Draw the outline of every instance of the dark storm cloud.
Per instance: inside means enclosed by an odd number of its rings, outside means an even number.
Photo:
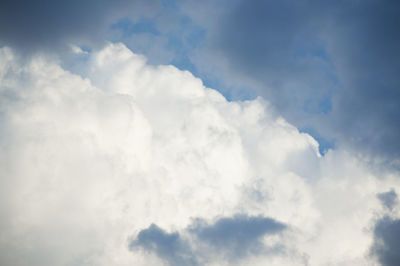
[[[251,217],[244,215],[237,215],[237,216],[219,219],[215,223],[210,225],[203,222],[199,221],[190,229],[190,232],[197,236],[199,240],[207,243],[215,249],[228,253],[230,258],[236,258],[244,256],[250,253],[257,253],[261,251],[265,251],[261,238],[266,235],[281,233],[286,227],[285,225],[270,218],[260,217]]]
[[[189,244],[184,241],[177,232],[172,233],[168,233],[163,230],[156,225],[152,224],[150,227],[141,231],[140,232],[135,240],[130,243],[130,248],[133,250],[139,247],[149,252],[153,252],[158,256],[169,263],[169,265],[174,265],[178,266],[183,265],[198,265],[194,257],[190,248]]]
[[[338,77],[342,85],[334,100],[334,125],[342,140],[369,153],[377,153],[383,155],[385,160],[400,160],[400,144],[398,140],[400,136],[400,107],[399,103],[400,99],[400,36],[399,32],[400,22],[400,1],[359,1],[350,6],[342,5],[339,14],[329,30],[330,36],[326,37],[331,56],[335,61]]]
[[[365,154],[376,155],[385,161],[395,163],[400,157],[400,118],[400,55],[399,51],[400,43],[400,2],[371,0],[361,1],[318,1],[314,0],[252,1],[239,0],[222,12],[218,18],[210,21],[196,17],[209,31],[207,49],[205,53],[213,53],[224,58],[228,66],[228,75],[233,79],[244,80],[244,86],[252,87],[260,94],[264,96],[291,122],[301,128],[310,128],[328,139],[337,139],[342,144],[346,144]]]
[[[105,0],[91,0],[81,1],[73,0],[69,1],[63,0],[41,0],[37,1],[23,0],[5,0],[0,2],[0,44],[9,45],[31,51],[41,49],[57,49],[72,42],[93,45],[97,42],[104,41],[104,37],[105,31],[110,23],[124,16],[136,17],[152,13],[158,6],[159,1],[155,0],[148,1],[144,0],[134,0],[136,1],[124,0],[111,1]]]
[[[272,235],[281,233],[288,227],[274,219],[258,216],[236,215],[236,216],[218,219],[215,223],[209,224],[200,219],[195,220],[186,230],[186,238],[179,232],[168,233],[154,224],[148,228],[140,231],[136,238],[130,243],[130,249],[133,251],[138,248],[154,253],[159,257],[171,265],[198,265],[202,261],[207,261],[213,256],[219,256],[222,254],[224,258],[230,261],[240,259],[250,254],[273,254],[281,251],[284,246],[265,247],[262,241],[262,237],[266,235]]]
[[[321,4],[302,1],[282,0],[284,1],[237,1],[236,5],[224,18],[220,19],[214,29],[215,33],[211,35],[210,46],[212,50],[225,56],[232,71],[248,76],[260,84],[261,94],[270,100],[283,112],[303,109],[307,112],[328,112],[331,107],[328,98],[331,92],[331,88],[335,82],[331,74],[332,68],[332,63],[327,56],[321,37],[318,33],[325,27],[321,22],[324,15],[320,13]]]
[[[394,220],[388,217],[385,217],[380,220],[377,223],[374,230],[374,243],[370,252],[377,257],[382,266],[396,266],[400,265],[400,220]]]
[[[391,190],[387,192],[381,193],[380,192],[377,196],[384,206],[390,210],[391,210],[397,205],[398,201],[398,197],[394,189]]]

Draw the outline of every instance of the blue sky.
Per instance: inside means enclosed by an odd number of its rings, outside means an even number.
[[[125,237],[131,237],[131,244],[126,247],[126,252],[145,254],[142,261],[158,258],[167,265],[200,264],[230,262],[235,254],[223,248],[221,254],[204,255],[217,244],[204,241],[190,229],[220,228],[222,221],[246,224],[240,239],[249,239],[245,254],[238,261],[244,265],[262,253],[269,254],[276,247],[275,265],[282,265],[287,262],[282,254],[291,254],[293,260],[306,262],[311,265],[340,263],[339,255],[334,262],[315,256],[309,260],[317,249],[309,248],[325,243],[325,237],[306,247],[286,245],[296,229],[311,237],[318,232],[306,229],[308,223],[291,223],[287,218],[293,207],[277,194],[286,192],[272,176],[280,176],[289,183],[294,182],[290,174],[301,176],[301,183],[304,207],[314,206],[322,220],[315,220],[315,227],[334,222],[339,210],[331,203],[329,185],[347,184],[350,188],[337,193],[349,196],[351,188],[359,193],[354,202],[365,201],[376,216],[365,210],[364,229],[369,231],[370,246],[359,252],[383,265],[398,265],[397,242],[389,233],[399,234],[399,212],[397,197],[400,163],[400,15],[400,4],[396,1],[358,0],[322,1],[313,0],[251,1],[244,0],[198,1],[191,0],[43,1],[0,1],[0,79],[0,93],[1,152],[10,175],[19,180],[19,171],[11,167],[19,165],[24,169],[42,169],[25,157],[34,149],[40,158],[35,160],[44,165],[64,139],[79,139],[89,133],[102,139],[108,148],[93,148],[83,140],[88,164],[98,169],[102,156],[115,158],[115,165],[106,168],[117,176],[159,176],[170,171],[179,177],[189,171],[202,186],[209,181],[204,175],[221,177],[220,183],[208,186],[224,188],[215,204],[221,212],[211,216],[186,213],[180,225],[152,216],[154,220],[141,223]],[[245,232],[257,219],[282,226],[275,238],[285,244],[264,246],[269,234],[261,233],[252,238]],[[140,152],[132,151],[111,137],[116,134],[98,126],[110,123],[136,140]],[[90,86],[76,79],[85,80],[111,97],[109,102],[94,92],[91,98],[74,87],[72,96],[63,90],[64,86]],[[76,98],[76,108],[83,114],[70,117],[60,111],[58,118],[48,115],[53,107]],[[178,201],[192,189],[183,179],[174,180],[170,193]],[[147,133],[134,133],[119,123],[129,116],[142,121]],[[21,178],[14,186],[32,196],[34,186]],[[51,125],[65,120],[65,133],[53,133]],[[49,176],[63,167],[61,154],[53,165],[60,165],[42,175]],[[198,82],[221,94],[228,102],[225,107],[218,96],[199,86]],[[230,193],[239,203],[230,211],[225,211]],[[49,67],[49,77],[39,74],[34,66],[42,64],[40,60],[44,61],[42,68]],[[144,154],[156,152],[176,154],[174,158]],[[13,248],[0,242],[0,255]],[[237,169],[222,160],[226,155],[237,165]],[[35,146],[40,141],[48,143],[47,151]],[[352,260],[361,265],[365,262],[358,258],[345,258],[350,265]],[[107,107],[99,115],[92,104]],[[356,186],[364,186],[372,190],[363,194]],[[259,204],[269,202],[272,207],[266,211]],[[148,159],[133,163],[130,156]],[[90,157],[90,150],[97,150],[101,155]],[[204,100],[196,102],[189,95],[196,95]],[[54,86],[57,97],[46,90]],[[5,263],[16,263],[10,254]],[[116,150],[120,150],[124,155],[113,157]],[[16,195],[4,196],[11,203]],[[173,241],[172,247],[164,247],[166,241]],[[7,178],[3,177],[4,185],[11,186]],[[202,204],[205,196],[195,195]],[[237,197],[234,186],[242,188]],[[142,165],[155,165],[151,171]],[[31,131],[33,136],[24,135],[23,131]],[[353,245],[363,241],[361,235]],[[109,62],[99,63],[104,56]],[[238,178],[225,178],[230,173]],[[162,179],[151,184],[164,184]],[[241,179],[245,171],[249,179]],[[127,101],[131,107],[123,109]],[[128,109],[136,111],[127,115]],[[183,203],[182,209],[190,208]]]

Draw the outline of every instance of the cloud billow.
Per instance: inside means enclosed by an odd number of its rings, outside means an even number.
[[[280,265],[369,265],[373,260],[366,256],[373,238],[365,229],[383,208],[376,195],[399,189],[396,173],[376,175],[369,167],[345,150],[337,149],[320,156],[316,140],[272,112],[267,102],[261,98],[247,101],[228,101],[216,90],[205,87],[200,79],[171,65],[149,66],[145,57],[134,53],[122,44],[110,44],[101,49],[75,55],[84,57],[82,64],[85,77],[66,71],[60,62],[51,57],[35,56],[27,60],[18,60],[18,52],[8,47],[0,48],[0,220],[0,264],[27,266],[80,265],[158,265],[172,264],[213,265],[217,264]],[[393,208],[393,216],[395,220],[397,208]],[[390,196],[383,199],[390,204]]]

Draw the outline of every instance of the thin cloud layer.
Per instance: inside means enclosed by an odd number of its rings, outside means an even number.
[[[10,48],[0,48],[0,212],[1,218],[0,265],[164,265],[170,263],[197,263],[189,251],[221,249],[223,254],[204,261],[204,265],[367,265],[375,259],[368,255],[374,240],[374,232],[371,228],[375,216],[388,210],[380,204],[377,194],[400,188],[398,175],[390,174],[375,175],[365,164],[343,149],[328,152],[325,156],[319,155],[317,141],[270,111],[268,104],[261,98],[249,101],[228,101],[217,91],[204,87],[201,80],[172,66],[150,66],[144,57],[133,53],[122,44],[111,44],[102,50],[78,55],[84,57],[85,78],[65,70],[57,63],[42,56],[22,64]],[[192,246],[191,237],[201,239],[199,246]],[[145,250],[132,248],[132,239]],[[271,252],[275,247],[284,247],[283,252]],[[224,239],[233,246],[222,246]],[[399,217],[395,207],[391,216]],[[240,248],[244,253],[233,254]]]

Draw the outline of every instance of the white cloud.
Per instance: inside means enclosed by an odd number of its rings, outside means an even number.
[[[238,213],[269,217],[288,225],[290,230],[277,238],[265,237],[265,244],[278,242],[286,247],[287,253],[273,255],[257,254],[239,260],[239,265],[288,265],[303,265],[308,260],[309,265],[366,265],[369,260],[368,254],[372,239],[371,229],[375,220],[385,212],[375,194],[393,189],[400,190],[398,176],[376,176],[362,163],[341,150],[330,151],[322,158],[318,152],[318,143],[308,135],[300,132],[281,118],[272,115],[267,103],[260,98],[244,102],[228,102],[217,91],[203,87],[201,81],[186,71],[181,71],[172,66],[149,66],[144,57],[134,54],[121,44],[110,44],[105,49],[91,54],[87,67],[88,78],[69,73],[50,60],[36,58],[28,63],[20,63],[9,48],[0,49],[0,211],[1,220],[0,259],[2,265],[162,265],[162,260],[153,254],[129,251],[129,239],[153,223],[169,232],[183,232],[197,217],[211,222],[221,217],[231,217]],[[217,257],[210,265],[226,265],[229,261]]]
[[[81,55],[84,54],[88,54],[88,52],[83,50],[82,48],[76,45],[72,45],[74,44],[70,45],[70,47],[71,51],[75,54]]]

